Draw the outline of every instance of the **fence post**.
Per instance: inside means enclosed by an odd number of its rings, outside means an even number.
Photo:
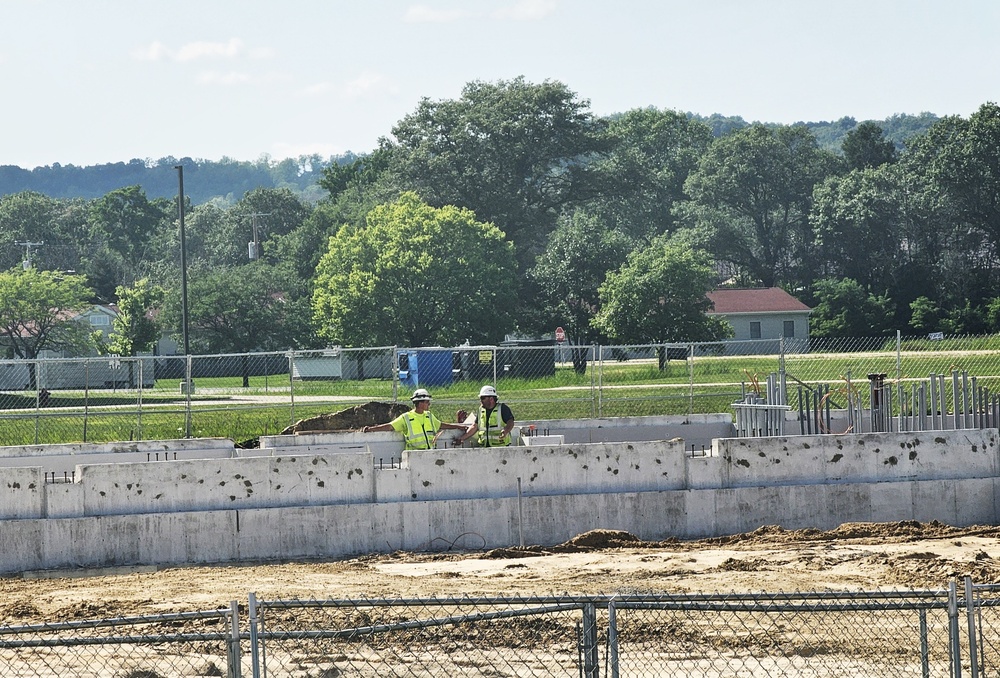
[[[295,422],[294,378],[294,350],[290,349],[287,354],[289,381],[290,414],[289,426],[293,426]]]
[[[599,386],[598,376],[596,373],[598,369],[602,370],[603,364],[598,362],[599,344],[591,344],[592,355],[591,378],[591,416],[596,418],[598,409],[597,404],[598,396],[598,384]]]
[[[978,678],[979,673],[977,643],[976,621],[975,620],[976,606],[974,606],[972,581],[970,576],[966,576],[964,581],[965,587],[965,598],[967,621],[970,665],[970,670],[972,678]]]
[[[689,408],[688,415],[689,417],[693,415],[694,403],[694,365],[695,345],[691,342],[688,346],[688,355],[689,389]]]
[[[191,403],[193,387],[192,386],[192,363],[193,357],[190,354],[186,355],[185,374],[185,389],[186,396],[184,438],[191,438],[192,412],[192,403]]]
[[[951,676],[954,678],[961,678],[961,640],[959,636],[959,629],[957,595],[957,586],[956,582],[953,578],[949,584],[948,605],[949,627],[949,640],[951,659]]]
[[[136,440],[142,440],[142,415],[143,393],[143,359],[140,357],[136,359],[138,363],[138,383],[136,429]]]
[[[238,602],[234,600],[230,602],[230,613],[229,617],[230,631],[230,639],[227,645],[227,678],[241,678],[241,655]]]
[[[927,613],[925,609],[919,609],[919,616],[920,649],[921,665],[921,674],[922,678],[930,678],[929,651],[928,634],[927,617]]]
[[[608,670],[609,674],[609,678],[619,678],[619,658],[616,608],[614,600],[610,600],[608,606],[608,651],[609,665]]]
[[[599,669],[597,635],[596,603],[585,603],[583,607],[582,636],[580,640],[580,647],[583,658],[583,678],[599,678]]]
[[[901,371],[901,330],[897,330],[896,335],[896,378],[897,382],[901,380],[902,376]]]
[[[255,592],[250,592],[248,596],[248,614],[250,634],[251,658],[252,678],[260,678],[261,674],[261,663],[260,640],[258,632],[257,602]]]

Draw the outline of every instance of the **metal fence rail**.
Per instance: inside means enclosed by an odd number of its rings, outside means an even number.
[[[125,676],[133,678],[149,678],[184,675],[199,676],[238,676],[241,656],[237,608],[235,601],[231,609],[0,627],[0,678],[31,676],[42,678],[70,676]]]
[[[849,412],[851,432],[996,426],[1000,417],[1000,335],[938,339],[895,337],[804,341],[766,340],[672,344],[567,346],[552,343],[426,348],[373,347],[226,355],[110,357],[0,361],[0,445],[148,440],[194,437],[225,437],[240,442],[278,433],[300,419],[373,401],[405,402],[416,385],[432,390],[437,416],[448,420],[459,410],[477,409],[480,385],[495,384],[519,421],[574,418],[732,412],[736,402],[768,405],[766,430],[781,432],[784,422],[774,418],[780,405],[799,413],[799,427],[785,425],[785,433],[825,432],[825,412],[834,408]]]
[[[732,675],[918,677],[996,676],[1000,671],[1000,585],[974,585],[968,577],[938,590],[735,594],[635,594],[631,595],[396,599],[357,599],[261,600],[250,593],[241,627],[236,602],[225,610],[0,627],[0,676],[113,676],[125,678],[166,678],[170,676],[288,677],[297,676],[572,676],[620,678],[663,676],[718,677]]]

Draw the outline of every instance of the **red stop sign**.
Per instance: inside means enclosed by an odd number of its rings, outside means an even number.
[[[561,327],[557,327],[555,330],[555,338],[557,342],[564,342],[566,339],[566,335],[564,329]]]

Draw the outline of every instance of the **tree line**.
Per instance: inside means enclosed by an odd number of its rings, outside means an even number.
[[[975,333],[1000,330],[1000,281],[996,260],[1000,229],[1000,107],[988,102],[970,116],[896,118],[893,133],[913,129],[906,139],[892,138],[881,124],[843,119],[840,148],[832,149],[809,126],[761,124],[644,107],[606,118],[593,114],[587,101],[558,81],[469,82],[458,99],[421,101],[368,154],[324,166],[319,184],[326,196],[314,203],[288,187],[253,188],[233,203],[216,200],[185,206],[191,348],[195,352],[240,352],[339,345],[352,346],[495,343],[511,333],[539,336],[562,325],[572,343],[696,341],[724,337],[728,328],[706,316],[705,292],[717,286],[781,286],[815,309],[811,330],[815,336],[871,336],[893,331]],[[88,301],[141,300],[158,324],[180,333],[180,247],[176,200],[150,195],[138,183],[91,198],[61,198],[25,190],[0,198],[0,268],[13,277],[39,275],[83,282]],[[141,342],[124,342],[118,350],[146,351]],[[185,173],[185,189],[198,183]]]

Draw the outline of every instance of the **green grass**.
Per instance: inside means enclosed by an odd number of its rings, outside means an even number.
[[[552,375],[533,379],[501,378],[497,384],[502,399],[512,405],[518,422],[564,418],[731,412],[731,404],[746,390],[762,389],[768,375],[779,370],[777,356],[697,356],[692,362],[672,360],[661,372],[653,360],[603,361],[579,375],[569,364],[557,364]],[[47,406],[36,410],[37,396],[33,391],[0,392],[0,445],[72,442],[96,442],[179,438],[185,435],[189,397],[180,393],[180,379],[164,380],[141,393],[142,412],[139,416],[139,393],[130,390],[52,391]],[[191,436],[224,437],[238,442],[278,433],[296,420],[336,411],[370,400],[407,400],[409,389],[386,380],[290,381],[287,375],[252,376],[246,389],[240,377],[198,378],[190,402]],[[907,341],[898,366],[906,387],[932,373],[946,375],[946,400],[950,405],[951,371],[966,371],[994,393],[1000,389],[1000,338],[994,337],[978,342]],[[868,373],[885,373],[892,384],[897,373],[897,356],[893,350],[880,352],[787,354],[785,360],[790,400],[796,405],[799,385],[828,384],[832,392],[846,392],[848,375],[856,392],[867,395]],[[432,389],[435,411],[441,419],[451,420],[456,410],[478,408],[479,381],[462,381]]]

